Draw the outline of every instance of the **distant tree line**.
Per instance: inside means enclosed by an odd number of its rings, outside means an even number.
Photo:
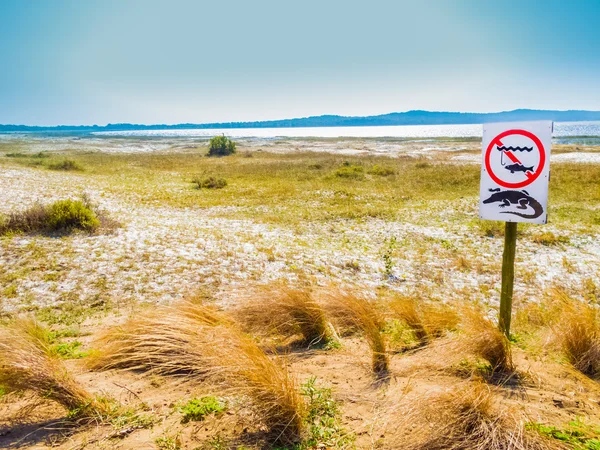
[[[73,126],[65,125],[50,127],[44,127],[20,125],[0,125],[0,132],[83,132],[142,130],[187,129],[267,128],[362,126],[422,125],[459,124],[476,124],[503,121],[550,120],[559,122],[576,121],[600,121],[600,111],[589,111],[577,110],[565,111],[520,109],[512,111],[489,113],[434,112],[418,110],[398,113],[392,113],[374,116],[354,117],[349,116],[327,115],[290,119],[267,121],[196,124],[189,123],[172,125],[158,124],[149,125],[124,123],[110,124],[103,126],[94,125],[90,126]]]

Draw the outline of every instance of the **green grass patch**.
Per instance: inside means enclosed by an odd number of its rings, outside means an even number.
[[[384,166],[376,164],[372,168],[368,170],[368,174],[373,175],[386,177],[388,176],[395,175],[397,171],[393,168],[388,166]]]
[[[204,396],[198,399],[192,399],[178,408],[179,412],[183,414],[182,423],[187,423],[191,421],[203,421],[207,416],[212,415],[218,416],[224,412],[227,408],[226,402],[214,396]]]
[[[564,244],[568,244],[570,240],[568,236],[558,235],[558,236],[551,232],[547,231],[532,235],[530,239],[532,242],[546,246],[552,246]]]
[[[74,159],[86,169],[80,176],[91,179],[106,195],[117,197],[127,204],[181,208],[214,208],[211,214],[225,218],[246,218],[265,223],[292,225],[343,220],[367,220],[374,217],[394,221],[408,220],[421,224],[448,226],[472,226],[477,214],[480,168],[475,164],[450,164],[404,158],[367,155],[347,156],[310,152],[285,153],[253,152],[254,158],[245,158],[242,153],[220,158],[207,158],[203,149],[178,152],[116,153],[65,151],[63,157]],[[549,198],[549,219],[556,226],[600,227],[600,164],[555,163],[553,169]],[[198,174],[214,174],[228,181],[226,192],[219,189],[202,189],[202,194],[185,186]],[[34,158],[0,158],[0,165],[11,166],[34,163]],[[502,224],[489,228],[474,226],[479,234],[501,235]],[[17,148],[9,146],[11,152],[25,152],[28,147],[24,144]],[[461,212],[450,216],[445,212],[452,209]]]
[[[171,434],[166,436],[162,436],[154,440],[159,450],[181,450],[181,438],[177,435],[172,436]]]
[[[64,171],[82,171],[84,170],[83,166],[76,161],[71,159],[65,159],[60,161],[56,162],[49,163],[47,167],[51,170]]]
[[[317,448],[345,448],[353,442],[354,436],[346,432],[342,426],[339,417],[339,404],[333,399],[331,389],[318,386],[316,382],[316,377],[312,377],[305,382],[301,387],[302,395],[306,397],[308,404],[308,411],[306,419],[308,425],[309,435],[307,439],[301,444],[294,448],[298,450]]]
[[[343,166],[337,169],[334,173],[335,176],[339,178],[361,180],[365,178],[364,174],[365,170],[363,166],[358,165],[354,165],[346,162]]]
[[[199,176],[195,176],[197,177],[192,178],[192,183],[195,185],[197,189],[221,189],[227,186],[227,181],[223,178],[211,176],[207,177]]]
[[[53,351],[59,356],[64,359],[76,359],[83,358],[88,356],[88,352],[83,352],[79,350],[82,345],[82,343],[78,341],[72,341],[70,342],[58,342],[53,345]]]
[[[600,450],[600,426],[586,424],[577,418],[576,420],[570,422],[565,426],[561,428],[552,426],[545,425],[541,423],[526,423],[526,429],[535,431],[548,438],[556,440],[568,445],[574,449],[579,450]]]

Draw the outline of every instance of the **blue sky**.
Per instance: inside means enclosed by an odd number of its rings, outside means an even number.
[[[366,115],[417,109],[487,112],[523,108],[600,110],[600,0],[546,1],[457,0],[385,1],[302,1],[86,0],[1,0],[0,5],[0,122],[39,125],[71,124],[212,122],[273,119],[325,114]]]

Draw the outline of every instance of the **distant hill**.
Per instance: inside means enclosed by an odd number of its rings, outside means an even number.
[[[559,122],[584,121],[600,121],[600,111],[571,110],[567,111],[518,109],[511,111],[492,113],[435,112],[418,110],[385,114],[373,116],[349,116],[327,115],[290,119],[267,121],[196,124],[191,123],[171,125],[158,124],[148,125],[123,123],[119,124],[109,124],[105,126],[73,126],[67,125],[52,127],[44,127],[20,125],[0,125],[0,132],[59,131],[73,131],[82,132],[105,131],[184,129],[248,128],[319,127],[387,126],[400,125],[431,125],[454,124],[475,124],[508,121],[547,120]]]

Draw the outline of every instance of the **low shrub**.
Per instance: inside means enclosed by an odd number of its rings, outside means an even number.
[[[228,138],[224,136],[216,136],[210,139],[208,156],[225,156],[230,155],[236,152],[236,144]]]
[[[223,178],[216,177],[212,176],[206,177],[200,176],[196,176],[192,179],[192,183],[196,185],[197,189],[221,189],[227,186],[227,181]]]
[[[365,173],[364,167],[357,165],[344,165],[337,169],[334,173],[335,177],[350,179],[364,179],[364,171]]]
[[[530,238],[532,242],[546,246],[551,246],[555,245],[566,244],[570,241],[568,236],[556,235],[553,233],[549,231],[534,235]]]
[[[67,171],[82,171],[83,167],[75,161],[71,159],[65,159],[58,162],[48,164],[48,168],[52,170]]]
[[[40,203],[36,203],[32,206],[24,211],[10,213],[9,215],[3,218],[0,224],[0,234],[17,233],[21,232],[25,233],[42,231],[47,229],[48,208]]]
[[[415,168],[420,169],[424,169],[433,167],[433,164],[432,164],[428,162],[418,162],[415,164]]]
[[[66,199],[57,201],[50,205],[48,209],[48,215],[46,219],[47,228],[53,231],[69,231],[75,229],[80,229],[86,231],[94,231],[100,226],[100,222],[95,213],[81,201],[77,200]]]
[[[300,448],[326,448],[337,449],[350,448],[354,437],[343,428],[339,417],[339,406],[333,397],[331,389],[323,387],[317,385],[315,376],[307,380],[301,387],[303,396],[305,396],[308,401],[307,413],[305,421],[307,422],[309,434],[303,442]]]
[[[27,158],[29,157],[39,159],[48,158],[49,156],[47,152],[41,151],[40,152],[34,153],[33,154],[29,153],[16,152],[8,153],[5,155],[6,157],[17,158]]]
[[[58,232],[71,232],[76,229],[94,233],[99,227],[114,228],[118,226],[116,222],[108,217],[106,213],[97,214],[87,200],[78,200],[66,199],[57,201],[49,205],[35,204],[31,207],[23,211],[11,213],[0,221],[0,235],[15,233]]]
[[[375,165],[367,172],[372,175],[387,177],[388,176],[395,175],[396,171],[392,168],[384,166],[376,165]]]

